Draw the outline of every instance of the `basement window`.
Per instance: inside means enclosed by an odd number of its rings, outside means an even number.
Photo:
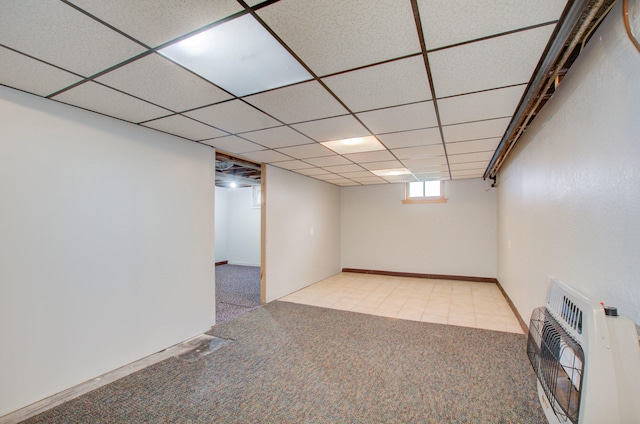
[[[445,197],[445,185],[443,180],[430,181],[410,182],[406,183],[405,192],[405,198],[402,202],[406,204],[437,203],[444,203],[448,200]]]

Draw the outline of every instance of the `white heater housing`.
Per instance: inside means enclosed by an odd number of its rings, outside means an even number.
[[[607,314],[601,304],[590,299],[558,280],[552,279],[547,295],[546,306],[534,310],[530,321],[527,353],[538,378],[538,392],[541,404],[549,423],[597,424],[606,423],[615,424],[640,423],[640,345],[634,321],[618,315],[614,308],[607,308]]]

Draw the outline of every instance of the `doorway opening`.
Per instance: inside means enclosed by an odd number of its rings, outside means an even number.
[[[216,325],[230,321],[260,306],[265,298],[263,257],[264,223],[263,197],[264,191],[263,166],[227,153],[216,151],[215,207],[216,317]]]

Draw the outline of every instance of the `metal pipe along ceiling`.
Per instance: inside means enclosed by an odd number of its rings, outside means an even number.
[[[586,40],[593,31],[592,30],[601,20],[600,18],[609,11],[611,5],[617,0],[579,0],[569,1],[543,54],[512,119],[495,152],[484,174],[483,179],[494,178],[511,150],[536,115],[550,97],[549,91],[554,89],[553,85],[557,76],[562,76],[571,65],[579,52],[576,48]]]

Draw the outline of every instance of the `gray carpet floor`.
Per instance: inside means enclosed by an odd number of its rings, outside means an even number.
[[[27,423],[123,423],[127,422],[176,423],[547,423],[537,400],[535,377],[526,355],[526,337],[518,334],[401,320],[275,301],[211,330],[214,336],[231,340],[218,350],[194,362],[171,358],[94,391],[30,419]]]
[[[256,267],[233,265],[222,265],[216,266],[216,324],[222,324],[232,320],[260,306],[260,268]]]

